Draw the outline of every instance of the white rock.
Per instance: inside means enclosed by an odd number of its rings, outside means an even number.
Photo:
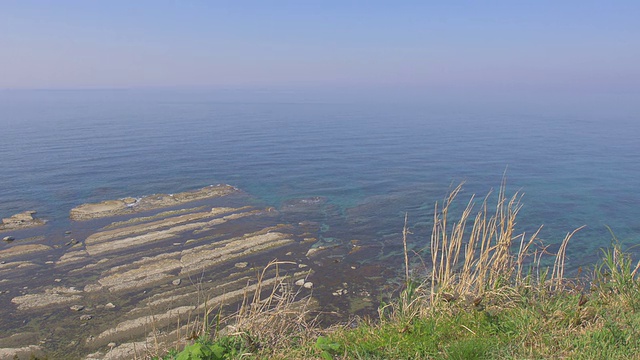
[[[340,296],[345,295],[349,292],[348,291],[347,289],[339,289],[331,293],[335,296]]]

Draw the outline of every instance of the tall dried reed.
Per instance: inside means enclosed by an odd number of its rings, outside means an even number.
[[[293,343],[305,341],[307,337],[312,337],[318,330],[314,318],[310,316],[312,299],[310,295],[302,296],[299,287],[295,291],[289,277],[280,275],[280,265],[297,263],[273,260],[258,274],[257,285],[252,294],[245,293],[244,299],[238,311],[227,320],[229,324],[229,335],[238,335],[244,337],[246,349],[255,350],[262,348],[277,349],[286,348]],[[275,268],[277,282],[270,288],[266,288],[263,284],[267,273],[271,268]]]
[[[435,301],[437,296],[447,293],[453,296],[468,295],[481,296],[488,291],[496,291],[503,287],[517,287],[533,284],[556,287],[563,282],[566,250],[569,240],[579,229],[567,234],[556,253],[553,269],[548,280],[539,274],[540,257],[544,251],[532,248],[542,228],[541,226],[530,236],[516,232],[516,219],[521,207],[522,193],[516,192],[510,198],[507,194],[504,179],[496,197],[491,192],[485,197],[474,217],[470,218],[476,204],[473,195],[457,220],[451,219],[451,209],[462,188],[462,184],[451,191],[440,206],[436,203],[434,214],[434,221],[430,245],[432,265],[431,278],[431,302]],[[490,200],[495,197],[496,205],[490,206]]]
[[[435,204],[433,224],[429,247],[431,260],[430,275],[425,279],[409,279],[409,264],[406,241],[408,232],[406,214],[403,232],[403,243],[405,251],[405,263],[406,289],[391,310],[383,308],[381,312],[394,314],[394,320],[407,320],[431,310],[440,299],[449,302],[462,298],[478,304],[488,292],[496,295],[512,293],[524,287],[551,290],[557,290],[563,287],[566,249],[569,241],[580,228],[566,235],[555,255],[550,253],[536,241],[542,226],[530,235],[516,232],[516,218],[522,207],[522,193],[516,192],[511,196],[506,195],[506,184],[504,179],[496,195],[491,190],[478,205],[475,195],[471,196],[462,211],[456,214],[457,200],[462,190],[463,183],[452,189],[440,204]],[[544,255],[556,257],[551,271],[543,269],[540,261]]]

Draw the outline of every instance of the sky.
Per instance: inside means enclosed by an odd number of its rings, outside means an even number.
[[[40,0],[0,0],[0,89],[41,89],[187,87],[234,87],[411,88],[444,91],[604,91],[612,93],[640,94],[640,1],[349,1],[292,1],[118,0],[102,1]]]

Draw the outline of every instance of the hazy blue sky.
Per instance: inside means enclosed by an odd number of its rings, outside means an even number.
[[[358,87],[410,87],[437,89],[562,90],[604,89],[615,92],[637,92],[640,88],[640,1],[394,1],[160,1],[156,0],[66,1],[0,0],[0,88],[78,88],[174,86],[253,87],[283,86]]]

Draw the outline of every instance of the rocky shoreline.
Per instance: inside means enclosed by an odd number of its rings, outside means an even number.
[[[312,235],[313,229],[278,222],[279,211],[241,203],[237,206],[223,206],[225,197],[239,194],[239,190],[227,185],[217,185],[191,192],[169,195],[154,195],[135,200],[131,198],[81,205],[71,210],[70,217],[75,223],[101,219],[106,225],[81,237],[76,236],[63,247],[43,243],[17,241],[0,250],[0,301],[4,309],[2,331],[4,335],[0,339],[0,359],[44,354],[56,358],[62,354],[71,358],[104,359],[122,359],[134,357],[152,344],[164,341],[172,345],[188,332],[188,322],[206,311],[239,301],[247,291],[255,288],[256,272],[273,259],[287,259],[290,264],[281,266],[278,273],[270,269],[262,281],[262,286],[274,285],[287,276],[292,285],[298,281],[300,291],[310,293],[313,284],[305,280],[313,270],[312,263],[304,255],[315,240]],[[175,208],[196,203],[196,207]]]

